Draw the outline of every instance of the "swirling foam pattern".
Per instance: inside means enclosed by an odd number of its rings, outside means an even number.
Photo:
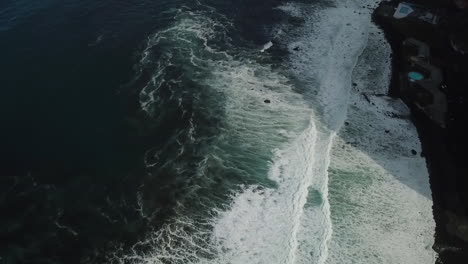
[[[287,17],[300,21],[301,26],[279,23],[274,30],[272,43],[289,50],[285,68],[268,64],[269,50],[254,50],[248,45],[233,45],[230,36],[234,29],[230,20],[212,8],[200,5],[200,9],[182,8],[174,11],[174,24],[149,37],[138,65],[140,72],[149,71],[153,73],[140,92],[140,107],[158,123],[165,110],[165,104],[178,105],[180,115],[187,117],[188,127],[174,137],[178,147],[177,156],[159,161],[159,153],[152,153],[153,161],[147,163],[148,167],[177,167],[176,171],[186,179],[184,197],[177,200],[176,213],[166,224],[124,254],[117,254],[114,260],[121,263],[396,263],[427,263],[435,259],[431,247],[434,228],[427,174],[423,159],[408,155],[408,148],[420,149],[414,128],[408,121],[384,117],[389,112],[408,114],[400,102],[383,97],[373,97],[371,106],[360,97],[362,92],[373,94],[385,93],[388,82],[388,47],[370,22],[370,12],[365,5],[376,3],[346,1],[309,4],[288,3],[277,8]],[[185,164],[179,160],[187,152],[200,158],[197,164]],[[401,146],[389,144],[400,139]],[[360,83],[352,90],[352,81]],[[351,125],[342,128],[346,119]],[[207,130],[205,121],[214,128]],[[381,133],[387,127],[391,133]],[[371,52],[378,47],[379,53]]]

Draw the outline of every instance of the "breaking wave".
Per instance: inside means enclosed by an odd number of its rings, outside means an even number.
[[[140,105],[153,122],[162,126],[174,115],[183,124],[162,146],[155,147],[147,152],[145,159],[150,175],[171,174],[170,187],[176,186],[180,192],[174,195],[174,213],[165,223],[128,251],[118,251],[111,260],[118,263],[327,263],[339,258],[335,253],[330,256],[329,247],[341,244],[333,239],[344,239],[333,232],[332,223],[341,226],[333,215],[335,206],[330,202],[328,170],[331,160],[333,143],[346,118],[352,92],[352,75],[359,58],[367,44],[370,25],[370,12],[358,3],[348,1],[343,3],[325,2],[316,5],[288,3],[278,8],[290,22],[281,23],[275,28],[270,41],[260,50],[247,43],[239,43],[232,39],[235,24],[212,8],[200,5],[195,9],[187,7],[173,10],[173,23],[148,38],[138,66],[139,77],[144,83],[140,93]],[[286,67],[275,65],[271,59],[275,49],[287,50]],[[150,216],[155,209],[148,201],[152,190],[148,186],[141,210]]]

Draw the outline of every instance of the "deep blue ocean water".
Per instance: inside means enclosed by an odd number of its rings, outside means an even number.
[[[177,180],[172,179],[173,172],[155,173],[157,180],[149,181],[156,190],[149,198],[154,207],[160,208],[162,212],[150,220],[145,219],[134,209],[138,207],[137,194],[148,172],[144,166],[145,153],[151,148],[166,147],[165,152],[171,153],[171,144],[165,145],[177,131],[187,125],[170,103],[162,107],[168,111],[158,123],[143,115],[138,103],[138,94],[149,77],[135,78],[137,71],[135,67],[145,42],[151,34],[169,25],[174,20],[172,10],[177,8],[200,9],[194,1],[115,1],[107,0],[79,1],[75,0],[59,1],[3,0],[0,4],[0,65],[1,79],[0,114],[1,166],[0,209],[2,213],[0,235],[0,263],[85,263],[102,262],[110,249],[121,243],[128,246],[136,242],[144,231],[163,223],[177,199]],[[262,35],[276,16],[270,9],[281,1],[205,1],[235,23],[234,32],[228,32],[235,42],[240,42],[244,45],[260,45],[265,42]],[[217,121],[207,117],[208,124]],[[208,135],[217,131],[205,131]]]

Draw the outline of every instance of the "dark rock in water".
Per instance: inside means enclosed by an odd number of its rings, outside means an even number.
[[[349,125],[349,121],[348,123],[346,120],[345,125]]]
[[[298,47],[293,48],[294,51],[299,51],[301,49]]]
[[[268,99],[264,100],[265,103],[270,103],[272,102]]]
[[[417,153],[417,151],[413,149],[412,148],[411,153],[414,155],[418,154]]]
[[[352,86],[355,87],[357,86],[357,83],[352,83]]]
[[[389,130],[385,130],[385,133],[389,133],[390,131]]]

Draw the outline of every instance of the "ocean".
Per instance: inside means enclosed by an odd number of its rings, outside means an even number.
[[[371,21],[371,13],[379,1],[300,0],[296,1],[166,0],[131,0],[57,1],[5,0],[0,3],[1,110],[0,263],[155,263],[260,263],[434,263],[437,255],[432,249],[435,227],[428,173],[416,130],[409,117],[409,109],[398,99],[388,97],[391,50],[381,31]]]

